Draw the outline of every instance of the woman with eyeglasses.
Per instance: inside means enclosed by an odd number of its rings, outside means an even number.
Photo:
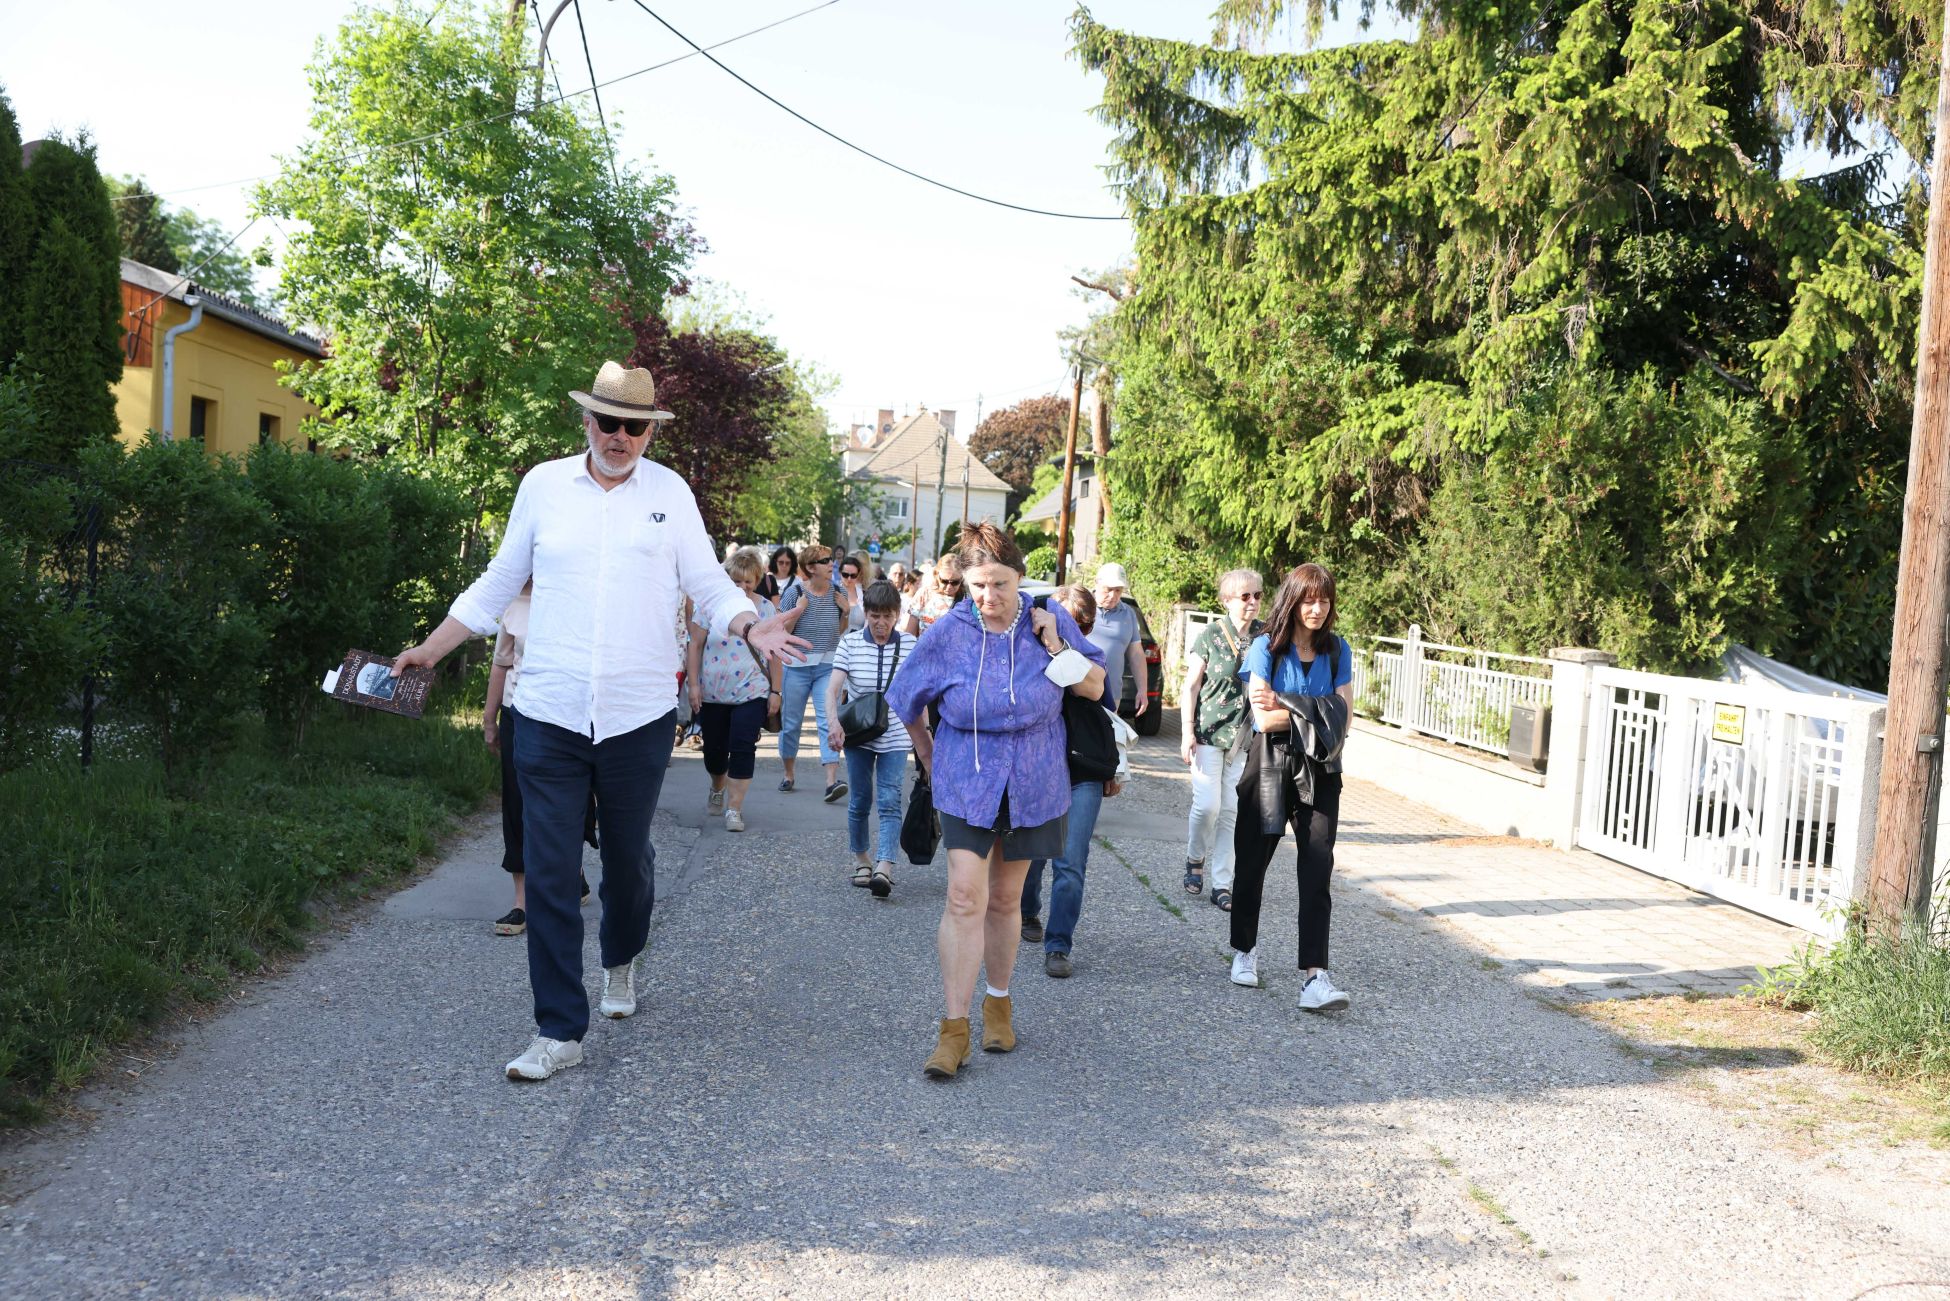
[[[1240,803],[1235,835],[1237,900],[1231,918],[1232,983],[1257,987],[1258,926],[1266,870],[1290,822],[1297,842],[1299,966],[1305,977],[1298,1006],[1316,1012],[1348,1007],[1349,999],[1327,972],[1331,902],[1330,887],[1342,784],[1337,752],[1352,710],[1352,650],[1332,629],[1337,617],[1334,577],[1319,564],[1302,564],[1288,573],[1277,594],[1264,632],[1253,640],[1246,655],[1247,699],[1255,732],[1239,786]],[[1316,757],[1308,733],[1324,733],[1338,723],[1343,735],[1323,737],[1327,757]],[[1339,697],[1337,712],[1308,702],[1322,697]],[[1282,770],[1261,776],[1276,761]]]
[[[810,644],[804,661],[784,667],[782,684],[783,700],[778,750],[785,772],[778,790],[788,793],[794,789],[797,751],[807,703],[812,701],[826,783],[823,799],[829,804],[847,795],[848,785],[840,773],[841,751],[830,745],[828,731],[827,688],[837,644],[847,629],[849,603],[845,592],[832,583],[832,550],[815,544],[804,549],[797,559],[802,578],[788,586],[788,604],[780,606],[786,613],[798,612],[794,632]]]
[[[937,560],[930,578],[922,584],[921,591],[910,607],[904,632],[918,636],[949,611],[965,594],[963,563],[956,554],[950,553]]]
[[[1245,741],[1250,737],[1243,673],[1244,652],[1263,628],[1257,617],[1263,598],[1263,579],[1255,569],[1234,569],[1220,576],[1218,587],[1223,614],[1201,632],[1186,655],[1186,677],[1181,690],[1181,758],[1191,770],[1192,796],[1184,890],[1196,896],[1203,889],[1206,866],[1210,865],[1211,902],[1222,911],[1231,911],[1234,870],[1233,836],[1238,806],[1238,784],[1246,764]]]
[[[1018,591],[1024,568],[1021,552],[1009,534],[990,522],[961,533],[957,577],[967,577],[971,599],[957,603],[922,635],[888,689],[888,709],[905,723],[920,765],[930,778],[948,861],[946,900],[937,938],[945,1005],[936,1044],[923,1069],[930,1078],[953,1079],[971,1056],[969,1016],[978,976],[986,972],[982,1044],[986,1052],[1010,1052],[1017,1044],[1009,985],[1018,946],[1020,894],[1030,859],[1057,857],[1064,852],[1070,785],[1062,701],[1067,689],[1096,700],[1103,692],[1103,657],[1059,604],[1038,610]],[[929,707],[939,706],[939,733],[928,728]]]
[[[796,596],[789,603],[786,599],[788,589],[795,586],[798,569],[798,556],[790,545],[783,545],[772,552],[767,569],[756,590],[759,597],[769,601],[782,610],[790,609],[796,602]]]
[[[867,614],[862,598],[863,589],[862,562],[855,556],[835,551],[834,556],[837,564],[839,583],[846,596],[849,608],[847,632],[857,631],[865,627]]]

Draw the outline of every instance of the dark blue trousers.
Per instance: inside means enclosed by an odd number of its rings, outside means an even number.
[[[580,872],[584,816],[591,793],[595,794],[603,869],[599,895],[602,907],[599,935],[602,965],[607,968],[631,962],[645,946],[654,899],[654,851],[648,836],[674,742],[675,710],[636,730],[595,743],[588,736],[536,720],[521,718],[516,731],[516,770],[522,796],[528,955],[538,1033],[559,1040],[580,1040],[588,1029],[589,1007],[582,965],[584,930],[580,906]]]

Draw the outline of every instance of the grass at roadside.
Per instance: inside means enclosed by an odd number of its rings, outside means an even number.
[[[113,1046],[154,1023],[176,1004],[214,998],[237,975],[297,946],[311,919],[310,904],[404,873],[433,848],[457,815],[477,805],[497,784],[495,762],[482,745],[471,714],[430,715],[417,721],[330,706],[293,755],[249,731],[233,750],[166,786],[159,765],[146,759],[103,759],[86,775],[71,764],[42,764],[0,776],[0,877],[8,886],[0,918],[0,1125],[32,1122],[57,1095],[79,1084]]]
[[[1810,945],[1790,964],[1764,972],[1759,997],[1786,1007],[1814,1011],[1816,1019],[1811,1039],[1822,1052],[1850,1070],[1950,1090],[1950,944],[1932,938],[1922,926],[1912,926],[1896,940],[1871,939],[1852,928],[1843,940],[1820,952]]]
[[[1588,1001],[1564,1005],[1566,1010],[1604,1025],[1621,1036],[1620,1050],[1696,1092],[1703,1101],[1734,1116],[1734,1124],[1760,1123],[1816,1150],[1863,1144],[1892,1147],[1913,1142],[1950,1144],[1950,1091],[1921,1082],[1875,1079],[1843,1070],[1818,1046],[1819,1018],[1749,997],[1703,998],[1681,996]]]

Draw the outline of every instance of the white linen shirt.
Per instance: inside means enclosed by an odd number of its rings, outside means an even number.
[[[599,742],[635,730],[675,709],[682,656],[675,633],[683,596],[692,597],[698,622],[724,637],[735,614],[753,612],[752,602],[720,566],[686,481],[663,465],[641,458],[628,478],[606,492],[588,470],[586,453],[537,465],[522,480],[501,546],[483,575],[454,602],[449,614],[476,633],[486,634],[531,575],[534,585],[522,670],[512,703],[523,717],[563,727]]]

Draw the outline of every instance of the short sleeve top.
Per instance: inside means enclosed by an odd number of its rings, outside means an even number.
[[[1258,634],[1260,624],[1253,622],[1242,638],[1225,614],[1206,626],[1195,640],[1190,652],[1206,666],[1199,688],[1194,725],[1195,741],[1228,749],[1233,744],[1243,719],[1247,716],[1242,669],[1250,638]]]
[[[700,656],[700,689],[705,702],[720,704],[738,704],[768,696],[770,689],[768,674],[754,659],[745,640],[738,636],[713,636],[707,630]],[[762,599],[756,604],[759,619],[771,617],[775,610],[771,603]]]
[[[1276,664],[1272,660],[1269,638],[1263,634],[1254,639],[1245,658],[1244,672],[1249,676],[1266,680],[1276,692],[1305,696],[1323,696],[1332,694],[1339,686],[1350,684],[1352,675],[1352,653],[1345,639],[1334,635],[1335,649],[1332,654],[1317,654],[1309,664],[1302,664],[1297,648],[1289,647]]]
[[[528,628],[531,596],[525,593],[515,597],[501,617],[491,663],[505,670],[503,702],[511,702],[520,674],[521,664]]]
[[[888,690],[915,647],[918,638],[895,631],[886,643],[875,643],[865,629],[851,632],[841,638],[835,651],[834,672],[843,679],[845,699]],[[911,750],[912,742],[903,725],[896,719],[881,736],[864,747],[876,754]]]

